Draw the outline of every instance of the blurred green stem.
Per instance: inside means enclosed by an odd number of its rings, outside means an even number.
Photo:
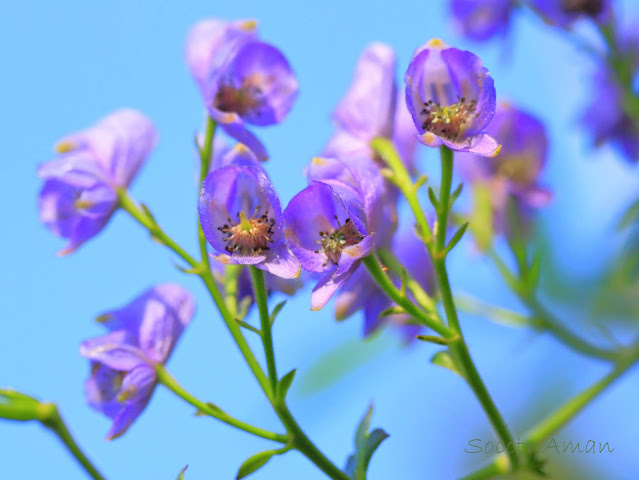
[[[639,361],[639,343],[623,353],[625,354],[619,357],[614,368],[610,373],[594,384],[581,392],[568,401],[527,433],[523,443],[527,449],[527,454],[532,455],[539,446],[546,440],[560,430],[582,411],[615,381]],[[479,480],[492,478],[500,474],[507,473],[508,469],[504,469],[504,461],[505,457],[502,453],[493,463],[463,478],[463,480]]]
[[[269,378],[271,385],[272,394],[274,395],[278,379],[277,374],[273,345],[271,331],[271,326],[268,309],[267,300],[267,290],[265,284],[263,271],[253,266],[249,266],[250,270],[254,293],[259,312],[261,327],[261,333],[265,354]]]
[[[215,121],[207,114],[204,140],[202,146],[198,145],[200,156],[200,174],[198,188],[198,196],[203,182],[209,171],[213,153],[213,143],[216,127]],[[207,247],[207,241],[199,221],[197,221],[198,237],[201,259],[201,263],[207,267],[205,268],[210,268]]]
[[[155,368],[159,383],[163,385],[185,401],[198,409],[198,411],[215,418],[229,425],[252,434],[256,436],[277,442],[286,444],[289,440],[288,436],[272,432],[259,428],[236,419],[215,406],[201,401],[182,388],[172,375],[167,371],[163,365],[156,365]]]
[[[105,480],[102,475],[92,463],[79,446],[71,434],[62,418],[56,405],[52,403],[40,403],[42,413],[40,419],[41,423],[54,432],[77,461],[82,466],[89,476],[95,480]]]
[[[451,355],[464,373],[464,377],[476,396],[497,434],[504,445],[515,445],[513,437],[481,378],[475,366],[463,337],[451,289],[446,266],[447,247],[446,243],[447,225],[449,215],[453,165],[453,152],[445,147],[440,147],[442,170],[441,187],[437,210],[437,226],[434,239],[417,195],[418,185],[414,184],[393,143],[387,139],[377,138],[371,142],[371,146],[386,162],[393,172],[393,181],[403,193],[413,213],[419,227],[420,234],[432,260],[438,285],[448,324],[446,330],[432,328],[447,338],[455,338],[448,346]],[[378,282],[385,279],[392,284],[385,275],[375,274],[375,265],[379,268],[373,256],[364,260],[370,272]],[[516,449],[509,453],[510,468],[515,471],[520,463]],[[389,296],[396,302],[400,300],[405,303],[408,299]],[[392,288],[386,288],[380,283],[385,292],[393,292]]]

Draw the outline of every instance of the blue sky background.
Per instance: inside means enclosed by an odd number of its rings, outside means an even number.
[[[149,205],[166,232],[195,252],[196,160],[192,138],[204,119],[199,94],[184,65],[183,45],[189,27],[202,17],[257,18],[262,38],[282,48],[296,71],[301,87],[299,100],[283,125],[258,131],[273,158],[267,167],[284,204],[305,185],[302,170],[332,133],[330,113],[349,84],[357,56],[368,43],[382,40],[396,48],[400,79],[414,49],[433,36],[478,53],[492,72],[499,96],[530,110],[548,124],[552,150],[544,180],[555,192],[554,203],[542,213],[562,268],[580,277],[595,273],[611,255],[615,221],[639,190],[639,172],[607,148],[593,152],[577,121],[580,106],[589,96],[589,75],[594,66],[565,39],[529,15],[519,15],[505,41],[473,46],[455,32],[444,1],[246,2],[11,2],[0,19],[0,120],[4,161],[0,162],[2,221],[0,240],[0,384],[58,403],[73,433],[108,478],[173,478],[188,463],[187,479],[232,479],[243,460],[271,444],[194,414],[194,409],[160,388],[144,413],[123,438],[105,443],[108,420],[85,405],[83,386],[89,366],[77,353],[81,340],[103,332],[92,320],[103,311],[124,304],[154,283],[178,281],[198,297],[198,312],[167,366],[187,390],[243,419],[277,431],[281,430],[200,284],[173,268],[171,254],[152,242],[132,220],[119,212],[96,239],[65,259],[54,256],[64,243],[38,224],[36,166],[52,158],[52,146],[62,135],[85,127],[118,107],[131,106],[151,116],[160,133],[160,142],[132,188],[133,196]],[[308,288],[288,304],[276,323],[274,334],[280,373],[298,367],[298,379],[292,390],[291,408],[311,438],[340,466],[352,449],[355,426],[371,401],[376,405],[373,423],[392,434],[372,460],[369,479],[451,479],[480,465],[486,456],[464,454],[469,439],[494,440],[478,404],[461,380],[428,362],[436,348],[425,344],[402,350],[392,331],[362,346],[360,317],[338,324],[332,318],[332,308],[310,313]],[[607,366],[572,354],[551,339],[498,326],[466,314],[461,318],[474,358],[498,404],[518,435],[530,425],[521,415],[532,408],[538,415],[604,375]],[[612,455],[573,458],[587,471],[577,479],[638,479],[636,407],[639,399],[638,372],[629,373],[556,438],[560,439],[608,441],[616,448]],[[83,478],[83,473],[52,436],[39,426],[0,422],[0,477],[8,479]],[[465,241],[451,258],[453,287],[516,308],[491,265]],[[252,477],[257,480],[325,478],[298,453],[276,458]],[[337,349],[346,365],[363,355],[368,360],[340,380],[317,392],[318,360],[327,352]],[[420,149],[421,166],[425,172],[436,172],[437,152]],[[627,0],[625,22],[639,16]]]

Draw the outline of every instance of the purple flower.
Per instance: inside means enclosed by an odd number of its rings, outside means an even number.
[[[454,17],[464,35],[469,38],[478,41],[486,40],[495,35],[506,31],[510,21],[511,15],[516,3],[514,0],[452,0],[451,9]]]
[[[250,161],[251,155],[244,155],[248,150],[239,151],[235,150],[230,151],[238,154],[235,162],[209,173],[203,183],[198,206],[199,216],[203,231],[209,243],[219,253],[212,257],[224,264],[250,264],[282,278],[296,278],[300,272],[300,265],[285,244],[282,233],[282,213],[279,199],[269,179],[261,167]]]
[[[549,23],[564,28],[571,26],[574,21],[586,16],[602,24],[608,23],[612,17],[612,2],[609,0],[533,0],[533,6],[543,17]]]
[[[254,22],[239,22],[227,23],[216,20],[207,20],[196,25],[191,32],[187,44],[187,63],[201,90],[210,115],[228,134],[247,146],[262,160],[267,160],[267,154],[261,142],[246,127],[245,123],[261,126],[273,125],[282,121],[292,107],[298,91],[298,83],[291,68],[283,54],[275,47],[257,40],[254,31]]]
[[[450,48],[438,39],[433,39],[419,49],[411,62],[405,75],[406,89],[406,102],[423,143],[432,147],[443,145],[453,150],[466,151],[484,156],[496,156],[499,152],[499,145],[496,140],[484,132],[493,117],[495,109],[495,93],[494,82],[487,69],[483,67],[480,59],[471,52]]]
[[[422,327],[415,325],[410,316],[405,314],[396,314],[380,317],[381,312],[393,306],[393,302],[385,294],[366,271],[359,268],[342,287],[336,299],[335,315],[337,320],[343,320],[361,310],[364,317],[364,336],[368,336],[384,325],[389,324],[400,328],[403,336],[408,340],[412,340]],[[410,231],[406,230],[395,236],[393,240],[392,251],[408,272],[420,285],[426,292],[432,295],[435,289],[434,274],[431,262],[423,243]],[[399,286],[401,279],[395,277],[393,281]]]
[[[356,270],[360,264],[362,258],[370,253],[374,245],[374,232],[368,226],[366,205],[372,205],[362,199],[359,192],[351,185],[333,179],[330,184],[312,180],[309,186],[293,197],[284,211],[285,233],[289,245],[305,270],[322,275],[313,290],[311,298],[312,310],[319,310],[325,305],[335,292]]]
[[[37,174],[45,181],[39,197],[40,219],[53,233],[69,240],[68,245],[58,254],[63,255],[72,252],[102,229],[116,209],[118,204],[116,189],[128,187],[140,167],[156,143],[156,131],[148,118],[133,109],[121,109],[104,118],[92,127],[64,138],[57,144],[56,149],[60,156],[56,159],[41,166]]]
[[[103,413],[114,421],[107,435],[107,440],[121,436],[142,412],[150,399],[157,381],[154,365],[163,364],[167,361],[182,332],[191,319],[195,307],[193,297],[178,284],[161,284],[145,292],[123,308],[102,314],[98,319],[110,330],[108,334],[85,341],[80,348],[80,354],[91,361],[91,376],[86,383],[87,402],[95,409]]]
[[[502,149],[499,157],[488,159],[467,153],[457,154],[458,164],[464,176],[473,182],[478,182],[489,186],[491,194],[497,230],[503,231],[507,225],[505,217],[507,204],[510,199],[515,200],[517,206],[526,211],[545,205],[551,200],[552,195],[549,190],[539,185],[538,178],[546,162],[547,156],[547,136],[543,124],[533,116],[508,104],[504,103],[499,106],[493,120],[487,130],[489,134],[499,139],[502,144]]]
[[[629,160],[635,162],[639,161],[639,120],[630,117],[624,109],[624,91],[614,78],[612,72],[601,70],[595,74],[594,81],[592,102],[586,109],[582,118],[583,125],[591,131],[596,147],[609,142],[619,149]]]

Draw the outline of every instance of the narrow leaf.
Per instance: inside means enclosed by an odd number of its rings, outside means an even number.
[[[205,411],[200,409],[197,410],[195,414],[197,416],[211,416],[211,414],[224,415],[226,415],[222,409],[213,403],[207,402],[206,405],[209,411]]]
[[[397,306],[393,306],[386,309],[380,313],[378,318],[382,318],[388,316],[398,314],[402,314],[406,313],[404,309],[401,307]]]
[[[276,305],[273,310],[269,317],[270,322],[271,326],[274,322],[276,318],[285,305],[287,301],[285,300]]]
[[[456,189],[452,192],[450,199],[450,206],[451,208],[461,193],[463,189],[463,183],[460,183]]]
[[[181,470],[177,478],[177,480],[184,480],[185,478],[184,474],[188,467],[188,465]]]
[[[431,359],[431,363],[446,368],[460,376],[465,377],[462,373],[457,367],[453,359],[447,351],[443,350],[444,351],[437,352]]]
[[[428,178],[428,176],[426,175],[420,175],[414,184],[413,188],[416,191],[420,188],[427,182]]]
[[[372,456],[375,451],[384,440],[390,436],[382,429],[375,429],[368,437],[364,448],[362,454],[362,460],[364,471],[366,472]]]
[[[253,473],[263,466],[271,459],[273,455],[277,454],[278,452],[274,450],[269,450],[267,451],[259,452],[248,459],[242,464],[235,479],[238,480],[244,478]]]
[[[531,264],[527,271],[526,278],[526,285],[530,293],[532,293],[537,289],[539,281],[540,276],[541,256],[539,252],[536,252],[533,256]]]
[[[240,319],[236,319],[236,322],[242,327],[255,333],[256,333],[261,336],[262,334],[261,330]]]
[[[426,335],[417,335],[415,338],[419,340],[437,344],[442,345],[446,345],[450,343],[457,338],[457,337],[449,339],[442,337],[438,336]]]
[[[278,381],[275,394],[277,399],[283,400],[285,399],[289,389],[294,379],[296,373],[296,369],[293,369]]]
[[[406,270],[402,265],[401,274],[401,279],[400,294],[402,297],[406,297],[407,274]]]
[[[440,206],[439,207],[439,202],[432,187],[428,187],[428,193],[429,199],[431,203],[434,207],[437,212],[439,212]]]
[[[445,250],[446,253],[450,252],[457,244],[461,239],[465,233],[468,227],[469,223],[470,222],[466,222],[457,230],[446,247]]]

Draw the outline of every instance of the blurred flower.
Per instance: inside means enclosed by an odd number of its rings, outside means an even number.
[[[469,38],[478,41],[486,40],[500,33],[504,33],[508,28],[512,13],[516,5],[515,0],[452,0],[451,10],[454,17],[464,35]]]
[[[627,110],[630,106],[623,87],[619,83],[617,74],[606,65],[602,65],[596,72],[593,79],[591,103],[586,108],[582,118],[583,125],[591,132],[596,146],[609,142],[618,147],[629,160],[635,162],[639,160],[639,111],[636,111],[634,116],[630,116],[631,111]],[[625,62],[627,70],[638,79],[639,77],[639,38],[635,29],[629,34],[620,35],[617,40],[620,61]],[[639,96],[639,90],[635,88],[634,92],[635,100]],[[634,106],[639,104],[635,101]]]
[[[394,314],[381,317],[380,315],[394,304],[378,286],[366,270],[359,269],[353,275],[342,287],[336,299],[335,315],[337,320],[343,320],[361,310],[364,317],[364,336],[368,336],[384,325],[388,324],[398,327],[403,337],[408,341],[412,340],[422,328],[414,323],[409,315],[403,314]],[[408,274],[431,296],[435,289],[434,273],[430,259],[423,243],[415,236],[414,232],[406,230],[395,236],[393,240],[392,251],[400,263],[405,267]],[[393,277],[394,283],[399,286],[401,282],[399,278]],[[407,290],[408,297],[412,299],[411,293]]]
[[[102,314],[98,319],[110,330],[108,334],[85,341],[80,348],[80,354],[91,361],[91,375],[86,384],[86,395],[90,405],[113,420],[113,424],[107,435],[108,440],[122,435],[145,408],[157,383],[154,365],[163,364],[167,361],[182,332],[191,319],[195,307],[193,297],[178,284],[162,284],[148,290],[121,309]]]
[[[257,40],[255,31],[256,23],[251,21],[225,22],[212,19],[200,22],[194,26],[189,35],[186,48],[187,63],[192,74],[200,87],[209,114],[228,134],[247,146],[262,160],[267,160],[267,153],[258,138],[246,129],[245,123],[261,126],[273,125],[282,121],[292,106],[298,91],[298,83],[288,62],[281,52],[273,46]]]
[[[230,152],[236,156],[233,164],[222,167],[209,173],[202,185],[198,208],[201,225],[207,240],[218,253],[213,258],[224,264],[250,264],[282,278],[296,278],[300,272],[300,265],[284,242],[282,231],[282,215],[280,201],[263,169],[252,160],[252,154],[246,149],[235,149]]]
[[[444,145],[453,150],[469,152],[484,156],[496,156],[499,152],[499,145],[496,140],[484,132],[493,117],[495,109],[495,93],[494,82],[487,69],[482,67],[481,60],[471,52],[450,48],[440,40],[434,38],[418,50],[410,64],[405,76],[406,88],[406,102],[423,143],[432,147]]]
[[[533,0],[532,5],[542,16],[549,23],[564,28],[568,27],[575,21],[585,16],[589,17],[598,22],[603,23],[608,23],[612,16],[612,2],[609,0]]]
[[[467,153],[457,153],[459,169],[465,177],[474,183],[486,185],[490,192],[496,231],[505,231],[507,226],[506,209],[509,201],[514,200],[521,213],[525,213],[535,208],[546,205],[551,199],[551,192],[538,184],[538,178],[546,162],[547,156],[547,138],[545,128],[541,122],[533,116],[506,103],[501,103],[498,108],[493,120],[486,131],[502,143],[502,150],[498,157],[488,159]]]
[[[312,310],[319,310],[327,303],[338,288],[357,270],[362,258],[370,253],[374,245],[374,231],[369,228],[366,208],[376,203],[374,199],[365,200],[354,187],[338,180],[333,180],[328,183],[313,181],[290,201],[284,212],[286,238],[291,248],[300,261],[303,268],[310,272],[322,274],[312,293],[311,300]]]
[[[118,206],[116,189],[128,187],[140,167],[156,143],[156,130],[147,117],[135,110],[121,109],[102,119],[94,126],[64,138],[56,145],[56,151],[60,154],[58,158],[39,167],[38,174],[45,181],[39,197],[40,219],[53,233],[69,240],[68,244],[59,254],[64,255],[72,252],[84,242],[98,233],[106,224]]]

